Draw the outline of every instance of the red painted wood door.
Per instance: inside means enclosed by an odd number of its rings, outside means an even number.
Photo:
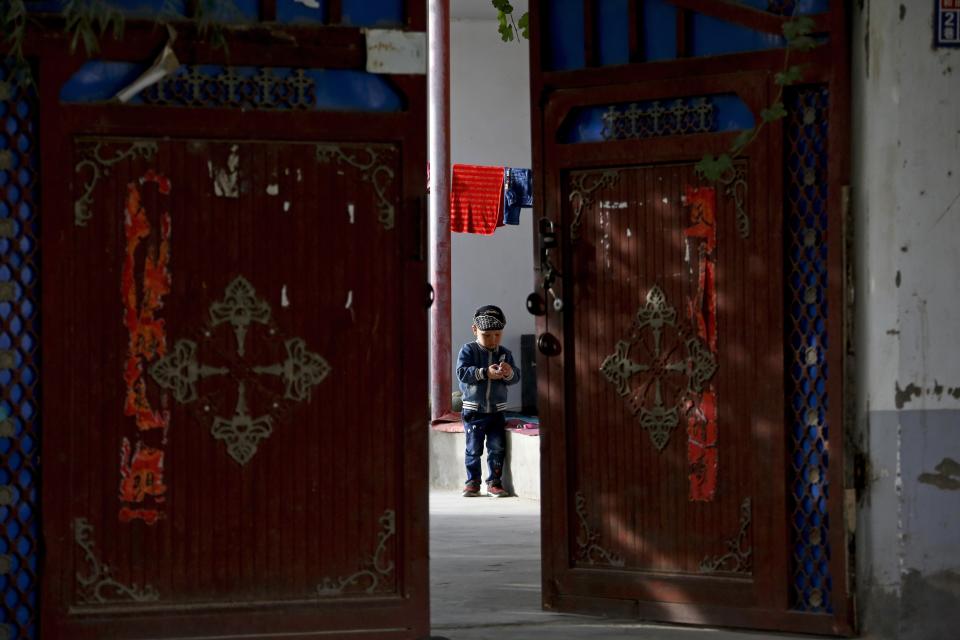
[[[845,108],[826,99],[835,72],[819,51],[808,84],[779,90],[768,67],[782,62],[782,52],[645,63],[603,68],[604,43],[589,38],[603,25],[601,3],[584,2],[584,27],[568,21],[561,7],[532,2],[534,155],[541,283],[546,312],[539,319],[538,380],[542,415],[543,585],[545,608],[687,623],[841,634],[850,633],[851,610],[846,587],[840,450],[843,436],[825,426],[840,423],[836,400],[826,405],[827,392],[840,397],[841,353],[828,350],[827,330],[839,332],[840,305],[840,187],[843,139],[825,125]],[[738,133],[758,126],[763,109],[781,100],[787,117],[763,125],[720,180],[710,183],[695,168],[702,158],[728,152]],[[550,64],[576,64],[557,53],[581,27],[586,36],[584,69],[558,70]],[[711,3],[676,2],[687,9],[677,33],[691,29],[692,12]],[[636,48],[641,27],[634,25],[629,46]],[[629,3],[633,21],[645,3]],[[558,42],[551,29],[568,35]]]
[[[45,197],[43,220],[44,417],[43,526],[46,544],[42,631],[50,638],[419,638],[428,635],[426,430],[426,282],[419,209],[425,182],[425,118],[423,77],[394,78],[407,107],[396,113],[344,113],[64,104],[40,128],[51,140],[43,157],[44,181],[64,186]]]

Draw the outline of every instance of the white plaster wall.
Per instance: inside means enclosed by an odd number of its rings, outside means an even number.
[[[960,324],[960,280],[957,276],[960,222],[960,50],[931,49],[933,3],[862,0],[855,12],[853,94],[853,201],[857,227],[858,337],[861,379],[860,408],[869,411],[900,409],[960,409],[960,351],[956,346],[957,328]]]
[[[852,185],[855,223],[857,423],[853,441],[866,455],[868,480],[858,506],[857,543],[857,586],[864,636],[901,639],[947,637],[942,630],[957,623],[960,598],[960,498],[954,464],[960,457],[960,356],[956,338],[960,319],[960,249],[960,50],[933,49],[933,3],[917,1],[861,0],[853,4],[852,133],[853,172]]]
[[[516,496],[536,500],[540,500],[540,466],[539,437],[507,431],[506,457],[504,462],[503,487]],[[430,489],[451,490],[462,490],[465,479],[465,436],[463,432],[450,433],[431,430],[429,438],[430,454]],[[488,473],[486,452],[483,453],[481,464],[482,475],[485,479]]]
[[[451,23],[451,163],[531,168],[528,42],[501,42],[492,8],[489,19],[454,19]],[[507,320],[503,344],[513,352],[518,367],[520,363],[520,334],[535,332],[534,318],[526,312],[525,302],[527,295],[534,290],[532,209],[521,209],[521,225],[500,227],[493,236],[454,233],[451,240],[452,284],[452,337],[453,391],[458,389],[455,372],[456,357],[462,344],[475,339],[470,331],[473,311],[482,304],[496,304],[504,310]],[[510,386],[509,409],[521,408],[521,384]]]

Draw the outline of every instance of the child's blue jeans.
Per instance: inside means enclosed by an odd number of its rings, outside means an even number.
[[[466,439],[465,458],[465,464],[467,472],[467,483],[474,483],[479,484],[481,480],[481,459],[486,438],[487,458],[489,474],[486,481],[488,485],[500,486],[506,447],[505,418],[503,412],[487,413],[482,413],[471,411],[464,411],[462,417]]]

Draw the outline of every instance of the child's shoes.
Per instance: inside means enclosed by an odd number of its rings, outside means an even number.
[[[507,497],[511,494],[499,485],[491,485],[487,487],[487,496],[496,498]]]

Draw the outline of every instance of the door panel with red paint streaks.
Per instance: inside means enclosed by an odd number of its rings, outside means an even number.
[[[425,532],[412,505],[425,498],[425,479],[414,473],[424,452],[409,438],[422,413],[409,399],[425,397],[426,378],[406,383],[394,377],[398,364],[425,356],[425,308],[410,292],[412,274],[423,268],[411,243],[415,228],[406,210],[404,148],[394,142],[292,142],[75,136],[68,165],[77,171],[71,198],[86,205],[83,227],[67,216],[46,228],[63,242],[64,261],[46,279],[47,293],[61,299],[63,314],[47,313],[70,340],[45,352],[68,373],[71,386],[47,386],[48,420],[71,419],[71,430],[48,430],[47,446],[58,453],[58,465],[45,468],[48,486],[70,487],[69,500],[49,503],[45,528],[55,542],[48,575],[62,590],[49,604],[54,628],[72,637],[116,633],[129,637],[150,637],[151,619],[202,636],[242,622],[256,633],[307,633],[361,627],[386,637],[413,637],[411,621],[425,614],[424,569]],[[424,336],[411,335],[410,324],[423,319]],[[424,489],[418,498],[407,495],[413,486]],[[102,158],[118,159],[102,171]]]

